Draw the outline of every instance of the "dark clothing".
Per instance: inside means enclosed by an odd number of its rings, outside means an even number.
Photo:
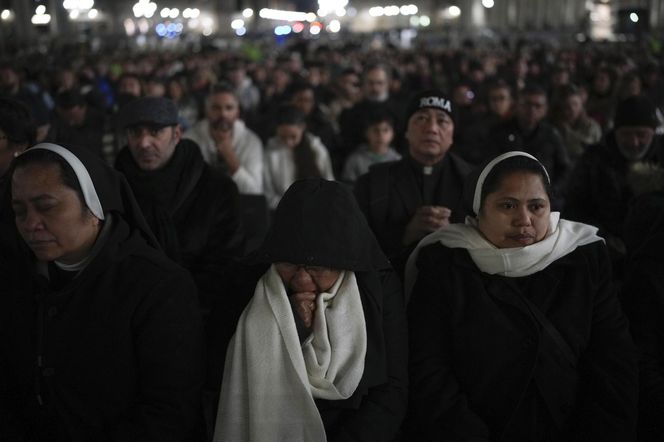
[[[237,188],[233,181],[221,172],[214,170],[204,162],[198,146],[189,140],[182,140],[175,149],[174,155],[165,167],[156,171],[142,171],[135,162],[128,148],[122,149],[116,161],[116,168],[124,173],[153,232],[167,255],[190,271],[198,288],[201,305],[206,310],[210,308],[213,298],[222,296],[227,267],[232,259],[241,255],[244,242],[239,213],[239,198]]]
[[[355,272],[365,317],[367,334],[367,347],[364,372],[358,387],[351,397],[345,400],[331,401],[316,399],[316,404],[321,415],[329,441],[392,441],[406,412],[407,386],[406,362],[408,357],[406,323],[400,281],[391,269],[378,272]],[[211,389],[210,402],[216,410],[223,371],[226,350],[240,315],[252,296],[257,282],[268,267],[259,265],[240,270],[236,273],[245,277],[236,277],[239,287],[233,290],[234,296],[226,302],[220,302],[211,315],[207,325],[209,356],[207,385]],[[253,275],[253,279],[246,279],[248,275]]]
[[[631,209],[626,224],[627,235],[626,240],[629,257],[627,267],[626,278],[622,287],[622,300],[626,314],[630,320],[631,330],[640,355],[639,442],[655,442],[661,440],[664,428],[664,343],[664,259],[662,252],[664,248],[664,192],[659,192],[641,196]],[[634,240],[628,241],[631,236]]]
[[[447,153],[439,165],[434,166],[434,173],[439,178],[430,184],[430,178],[423,175],[421,166],[417,167],[413,159],[407,158],[394,162],[378,164],[371,167],[368,173],[359,178],[355,186],[355,194],[360,207],[384,252],[391,261],[400,274],[407,258],[415,244],[403,245],[402,241],[406,227],[418,208],[425,205],[436,205],[448,207],[452,212],[450,222],[462,222],[467,214],[462,201],[464,176],[471,170],[466,163],[454,154]]]
[[[409,303],[412,436],[407,440],[486,441],[629,441],[634,439],[636,422],[637,370],[635,351],[611,281],[610,265],[602,241],[582,246],[535,274],[517,279],[481,273],[465,249],[451,249],[436,243],[421,249],[416,263],[420,272]],[[528,299],[559,333],[556,339],[523,299]]]
[[[50,282],[35,272],[34,267],[17,267],[10,257],[4,256],[0,268],[3,283],[0,289],[0,438],[4,441],[38,442],[49,441],[197,441],[200,425],[200,390],[203,379],[202,329],[193,282],[188,274],[147,243],[140,231],[131,229],[120,217],[114,217],[110,233],[102,249],[85,269],[75,277],[49,267]]]
[[[624,255],[626,251],[623,241],[623,225],[631,202],[635,195],[629,180],[630,164],[618,150],[613,132],[606,135],[604,143],[588,148],[579,160],[569,181],[566,192],[566,204],[563,217],[599,227],[599,235],[607,240],[617,276],[621,275]],[[657,163],[662,157],[659,151],[658,140],[653,140],[653,145],[648,155],[643,161]]]
[[[554,127],[548,123],[543,121],[530,133],[526,133],[519,127],[516,117],[501,124],[494,126],[489,135],[490,141],[497,149],[493,155],[488,155],[484,158],[491,158],[503,153],[511,151],[524,151],[534,156],[547,170],[550,176],[554,194],[552,200],[552,209],[560,209],[564,203],[560,198],[572,167],[566,148],[560,136]]]
[[[104,116],[100,111],[92,107],[88,107],[86,111],[86,116],[81,126],[69,126],[61,117],[56,116],[52,119],[49,131],[45,140],[51,142],[58,144],[79,146],[90,150],[101,157],[103,154]]]
[[[354,393],[346,400],[315,400],[329,441],[390,441],[395,438],[406,410],[407,398],[407,329],[401,284],[379,247],[351,193],[343,184],[319,179],[298,181],[286,192],[277,209],[272,227],[263,245],[251,260],[257,263],[234,273],[237,288],[233,290],[234,296],[226,302],[220,302],[212,314],[208,326],[211,356],[209,365],[208,382],[219,394],[226,349],[242,311],[253,295],[257,283],[271,263],[282,261],[301,264],[330,267],[355,272],[366,326],[367,344],[363,375]]]

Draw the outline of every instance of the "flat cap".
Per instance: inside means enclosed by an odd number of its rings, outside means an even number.
[[[121,110],[121,121],[124,128],[141,124],[161,127],[170,126],[178,124],[178,111],[176,106],[172,100],[162,97],[140,97],[125,104]]]

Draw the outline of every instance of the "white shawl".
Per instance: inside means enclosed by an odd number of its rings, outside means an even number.
[[[228,347],[214,436],[214,442],[249,442],[282,441],[286,442],[325,441],[326,437],[322,420],[313,398],[336,400],[349,398],[358,386],[363,373],[367,342],[365,321],[358,286],[353,272],[343,272],[330,290],[317,296],[312,333],[301,346],[292,311],[284,285],[275,269],[272,265],[257,284],[253,298],[241,316],[235,334]]]
[[[596,235],[598,228],[586,224],[560,219],[560,212],[550,212],[548,235],[543,240],[527,246],[514,248],[498,248],[485,239],[478,229],[476,218],[466,217],[466,224],[452,224],[445,228],[432,233],[421,240],[407,261],[405,279],[405,286],[408,299],[417,278],[418,270],[416,264],[417,257],[421,248],[437,242],[449,248],[462,248],[467,249],[473,261],[482,272],[490,274],[497,274],[509,277],[520,277],[530,275],[542,270],[558,259],[574,251],[577,247],[604,239]]]

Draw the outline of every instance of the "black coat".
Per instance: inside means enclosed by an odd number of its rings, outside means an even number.
[[[611,279],[610,265],[602,241],[578,248],[535,274],[520,278],[509,278],[480,272],[465,249],[449,249],[437,243],[423,248],[418,258],[419,275],[409,305],[410,340],[411,414],[415,435],[409,440],[490,441],[629,441],[634,439],[636,422],[637,372],[635,352]],[[557,341],[538,322],[521,298],[529,298],[557,330],[570,349],[569,362]]]
[[[197,145],[189,140],[182,140],[175,149],[186,153],[187,157],[173,157],[178,162],[165,175],[153,180],[154,174],[144,173],[138,169],[127,147],[121,151],[116,162],[116,168],[125,175],[151,228],[167,255],[191,272],[198,289],[201,306],[207,311],[213,303],[213,299],[223,294],[229,264],[233,259],[242,255],[244,244],[244,235],[241,227],[238,190],[233,181],[221,172],[213,169],[204,162]],[[172,177],[173,187],[159,186],[164,177]]]
[[[116,217],[109,236],[101,251],[76,278],[56,289],[30,267],[18,267],[5,255],[0,266],[3,281],[0,292],[0,440],[25,442],[60,441],[197,441],[200,428],[200,391],[203,380],[203,345],[201,321],[193,282],[187,272],[169,260],[160,252],[148,245],[141,234]]]
[[[315,400],[321,415],[329,441],[367,442],[372,441],[391,441],[398,430],[406,411],[407,395],[407,328],[400,282],[392,270],[356,272],[365,317],[367,333],[367,347],[364,372],[356,391],[349,399],[337,401]],[[253,295],[256,284],[265,271],[266,265],[242,268],[235,271],[238,282],[232,298],[220,303],[212,312],[207,326],[209,357],[207,383],[210,395],[210,403],[216,407],[222,378],[226,350],[242,311]],[[208,412],[212,417],[217,413]]]
[[[379,164],[372,166],[367,174],[360,177],[355,185],[355,194],[360,207],[385,254],[391,259],[396,269],[400,272],[414,244],[403,245],[402,241],[406,227],[418,208],[424,205],[421,191],[411,159],[405,158],[399,161]],[[463,222],[467,213],[462,200],[464,178],[471,168],[464,161],[454,154],[449,153],[442,159],[440,177],[434,197],[435,204],[452,209],[451,222]]]
[[[496,148],[495,155],[488,155],[486,159],[510,151],[524,151],[536,157],[549,173],[554,192],[553,208],[560,208],[563,203],[562,199],[558,200],[562,193],[572,169],[572,165],[562,138],[554,127],[548,123],[543,121],[529,134],[525,134],[520,128],[515,117],[492,128],[489,134],[489,142]]]

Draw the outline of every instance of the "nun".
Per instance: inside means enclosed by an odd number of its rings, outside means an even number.
[[[496,441],[629,441],[635,438],[637,391],[637,369],[634,347],[612,283],[611,269],[604,241],[596,235],[596,227],[560,219],[559,212],[550,212],[551,184],[548,173],[538,160],[524,152],[507,152],[490,161],[470,175],[464,190],[464,200],[474,215],[461,224],[453,224],[424,238],[408,260],[405,284],[410,295],[408,303],[411,395],[409,424],[411,440]]]
[[[0,251],[0,388],[0,441],[200,441],[200,393],[204,376],[202,327],[195,286],[188,273],[165,257],[153,237],[124,178],[89,151],[42,142],[16,157],[10,170],[10,207],[2,207],[15,217],[15,233],[22,238],[22,253]]]
[[[390,441],[395,438],[406,410],[407,392],[407,328],[401,285],[368,226],[351,192],[343,184],[322,179],[308,179],[295,182],[284,195],[277,208],[270,232],[254,258],[258,270],[245,288],[233,295],[250,299],[240,316],[227,348],[214,431],[214,442],[315,441]],[[224,353],[227,343],[217,338],[209,353]],[[216,313],[228,311],[227,302]]]

